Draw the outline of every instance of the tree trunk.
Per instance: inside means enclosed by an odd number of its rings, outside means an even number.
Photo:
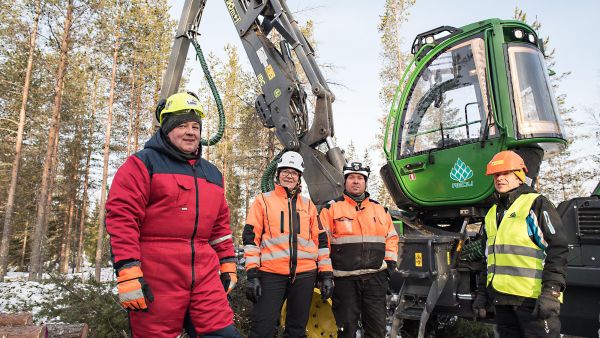
[[[44,221],[47,211],[46,207],[49,194],[50,170],[53,164],[54,141],[58,136],[60,125],[60,108],[62,97],[62,91],[65,73],[67,66],[67,59],[69,48],[69,41],[73,12],[73,0],[69,0],[67,5],[66,18],[64,24],[64,31],[60,49],[60,60],[56,76],[55,93],[54,102],[52,110],[52,120],[48,138],[48,142],[42,175],[42,180],[38,199],[35,225],[32,243],[32,250],[30,267],[29,272],[29,280],[38,280],[38,275],[41,271],[42,241],[45,236],[44,229]]]
[[[46,240],[46,236],[48,228],[49,218],[50,212],[51,210],[52,194],[54,187],[56,175],[56,166],[52,165],[49,172],[49,176],[48,191],[45,209],[46,211],[43,216],[41,223],[42,223],[42,228],[41,232],[43,235],[40,239],[40,253],[38,260],[38,264],[41,268],[37,273],[37,280],[41,279],[43,274],[43,262]],[[55,136],[53,149],[52,156],[49,162],[56,163],[58,150],[59,140],[59,136],[58,131]],[[62,93],[64,88],[61,88],[61,93]],[[59,102],[59,107],[61,104]]]
[[[30,338],[42,338],[46,337],[47,333],[47,327],[43,326],[27,326],[5,327],[0,327],[0,337],[9,337]]]
[[[18,326],[33,325],[33,318],[32,313],[26,312],[21,312],[19,313],[0,313],[0,326]]]
[[[88,197],[87,196],[88,181],[89,171],[89,165],[88,163],[86,170],[83,199],[79,227],[78,231],[77,250],[75,260],[75,268],[77,273],[81,273],[81,268],[83,257],[84,238],[85,230],[87,206]]]
[[[21,157],[21,152],[26,114],[26,110],[32,70],[33,68],[33,58],[35,53],[35,49],[37,37],[39,19],[41,15],[41,0],[35,1],[35,13],[29,47],[29,52],[24,84],[19,119],[15,149],[15,154],[12,167],[11,178],[6,205],[4,220],[2,240],[0,247],[0,281],[2,281],[6,273],[8,267],[10,243],[12,236],[12,220],[18,175]]]
[[[250,173],[250,168],[246,165],[245,172],[245,215],[247,215],[250,207],[250,176],[249,171]]]
[[[274,131],[270,130],[269,129],[268,136],[267,153],[267,157],[265,167],[266,168],[272,160],[275,155],[275,142]]]
[[[94,89],[92,97],[92,116],[89,123],[88,129],[90,133],[87,146],[87,150],[85,172],[83,191],[82,197],[83,199],[79,228],[78,245],[76,257],[76,271],[81,273],[81,268],[83,256],[84,238],[87,212],[89,179],[90,169],[91,155],[94,143],[93,138],[93,132],[97,106],[97,95],[98,79],[95,77],[94,85]]]
[[[155,84],[153,99],[153,105],[151,110],[153,113],[158,104],[159,100],[161,85],[161,81],[158,80],[162,78],[161,77],[162,73],[167,64],[163,62],[167,60],[165,58],[164,61],[160,63],[163,67],[157,67],[157,73],[155,79],[156,79]],[[152,114],[151,117],[152,124],[150,125],[152,126],[151,131],[151,136],[156,129],[155,121],[157,123],[158,123],[154,114]]]
[[[25,225],[25,235],[23,241],[22,249],[21,254],[20,267],[24,267],[25,265],[25,259],[27,244],[28,235],[29,221],[27,221]]]
[[[119,1],[117,9],[116,28],[113,56],[113,60],[112,73],[108,106],[108,114],[106,124],[106,132],[103,153],[104,151],[104,160],[102,180],[100,207],[99,213],[98,236],[95,261],[95,280],[100,283],[103,252],[104,226],[106,195],[110,149],[110,142],[112,122],[112,118],[114,99],[114,95],[116,84],[116,79],[118,55],[120,44],[120,26],[121,4]]]
[[[54,338],[52,337],[61,338],[84,338],[88,336],[89,330],[89,325],[85,324],[47,324],[48,338]]]
[[[132,54],[132,60],[131,83],[130,99],[129,114],[128,128],[127,139],[127,158],[132,154],[131,148],[132,130],[134,111],[134,99],[136,92],[136,70],[135,49]]]
[[[68,219],[66,225],[63,229],[63,235],[61,243],[60,257],[59,272],[64,274],[68,273],[69,263],[71,254],[70,250],[72,242],[71,238],[72,236],[72,227],[74,215],[75,203],[75,194],[73,191],[69,200],[68,215]],[[74,174],[72,178],[73,180],[73,183],[76,178]]]
[[[203,127],[204,131],[201,130],[201,136],[202,138],[202,133],[205,133],[207,135],[211,135],[211,131],[210,128],[211,126],[210,121],[207,117],[204,122],[203,120]],[[210,162],[210,158],[211,152],[210,154],[211,148],[212,147],[207,146],[202,148],[205,150],[204,158],[208,161]],[[208,139],[211,136],[203,136]]]
[[[71,265],[71,248],[73,244],[72,234],[73,230],[73,225],[77,214],[76,210],[76,203],[79,181],[77,180],[79,168],[79,164],[81,159],[80,152],[78,151],[72,153],[70,164],[71,175],[70,180],[67,184],[68,188],[69,201],[68,214],[66,225],[63,229],[60,254],[59,272],[64,274],[68,273],[69,265]],[[78,119],[76,126],[76,135],[74,141],[77,146],[80,147],[82,143],[83,135],[83,127],[82,123],[83,119]]]
[[[137,152],[139,145],[139,137],[140,121],[141,99],[143,92],[143,85],[140,83],[136,97],[136,105],[135,112],[134,125],[133,129],[134,137],[133,135],[134,141],[133,152]],[[143,64],[140,68],[141,69],[143,68]]]

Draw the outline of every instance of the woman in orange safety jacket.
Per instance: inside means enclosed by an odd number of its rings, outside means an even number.
[[[273,337],[282,303],[287,299],[287,310],[284,337],[306,337],[306,327],[315,280],[319,281],[323,299],[330,298],[333,291],[333,276],[326,231],[318,224],[316,207],[309,199],[300,195],[300,179],[304,169],[301,155],[292,151],[284,153],[278,163],[275,190],[258,195],[248,213],[243,233],[243,237],[248,283],[245,294],[254,304],[251,318],[252,322],[249,337]]]

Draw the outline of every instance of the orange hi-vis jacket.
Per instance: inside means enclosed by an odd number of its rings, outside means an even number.
[[[247,271],[256,267],[261,271],[283,275],[288,275],[293,278],[299,273],[318,269],[320,275],[332,273],[332,267],[330,258],[326,230],[318,225],[317,209],[310,199],[296,194],[291,197],[283,186],[276,185],[274,190],[257,196],[247,215],[243,236],[245,263]]]
[[[397,262],[398,242],[398,235],[393,225],[391,217],[387,211],[376,201],[367,198],[359,204],[345,194],[324,207],[321,211],[320,218],[322,224],[330,234],[331,248],[331,258],[333,265],[333,272],[335,277],[341,277],[354,276],[377,272],[386,269],[387,265],[385,260]]]

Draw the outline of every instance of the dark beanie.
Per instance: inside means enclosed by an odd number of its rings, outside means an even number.
[[[175,128],[182,124],[193,121],[199,123],[200,125],[202,124],[201,119],[199,115],[193,111],[187,111],[189,112],[179,114],[173,113],[168,114],[164,116],[162,124],[161,123],[161,128],[164,134],[167,135]]]

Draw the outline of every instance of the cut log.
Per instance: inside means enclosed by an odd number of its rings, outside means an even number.
[[[88,335],[89,328],[87,324],[82,324],[78,323],[76,324],[47,324],[48,332],[48,338],[86,338]]]
[[[5,327],[0,327],[0,338],[45,338],[47,334],[46,326],[7,326]]]
[[[5,326],[16,326],[33,325],[32,314],[24,312],[22,313],[0,313],[0,327]]]

